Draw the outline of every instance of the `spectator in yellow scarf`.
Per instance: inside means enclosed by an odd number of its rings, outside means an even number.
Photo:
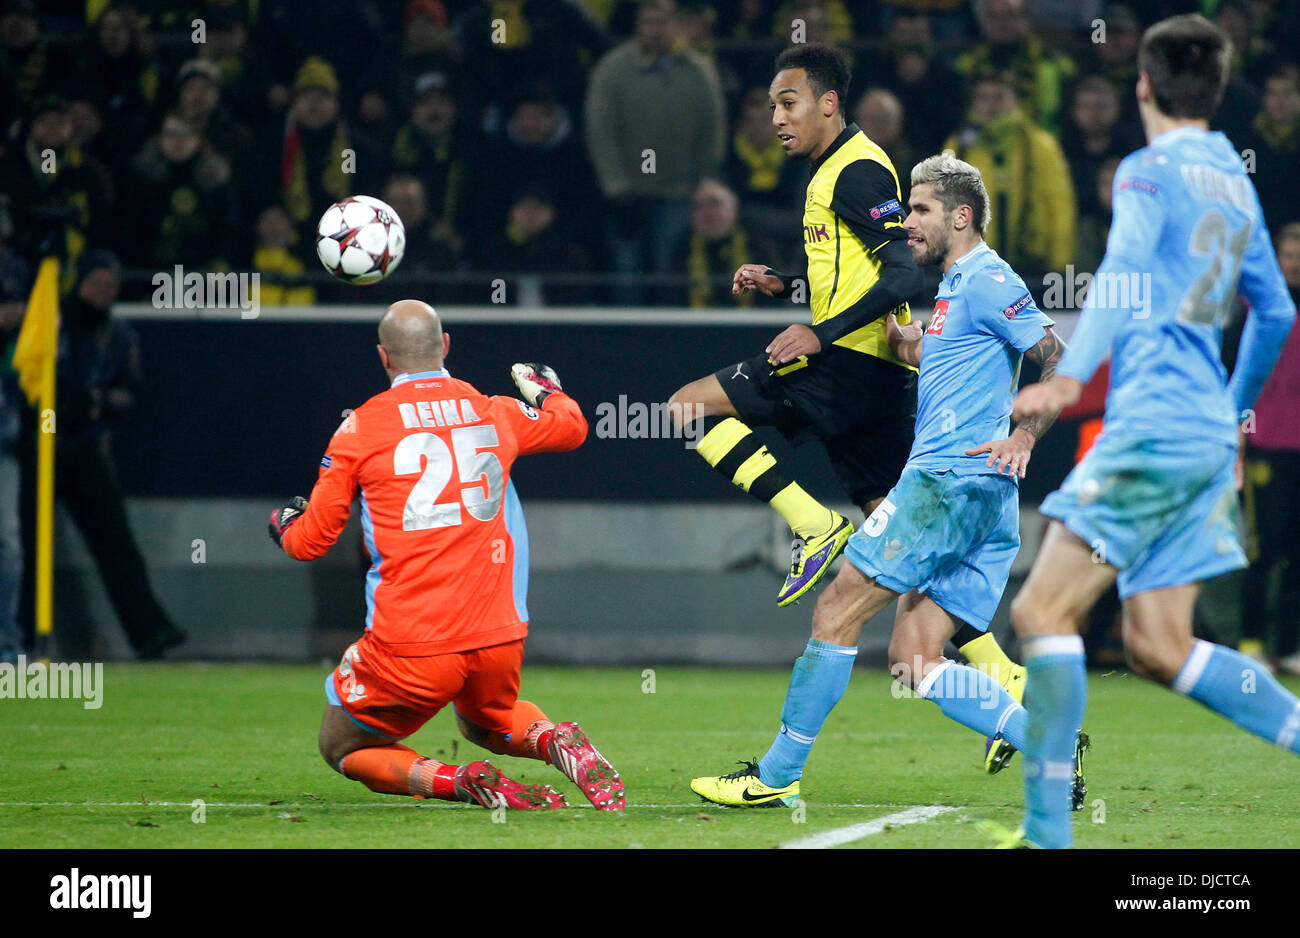
[[[294,94],[281,151],[279,186],[281,198],[292,222],[298,227],[304,243],[315,243],[305,237],[314,230],[316,220],[327,206],[352,194],[352,172],[356,161],[347,124],[339,114],[339,84],[334,68],[322,59],[310,56],[296,74],[293,90]]]

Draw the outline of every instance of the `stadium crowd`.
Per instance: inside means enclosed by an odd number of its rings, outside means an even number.
[[[150,272],[175,266],[262,271],[264,304],[305,303],[348,295],[323,278],[314,258],[314,224],[325,206],[352,193],[376,194],[395,206],[409,231],[403,278],[440,277],[443,300],[486,302],[492,278],[522,273],[544,274],[546,303],[719,304],[740,257],[797,269],[804,166],[786,160],[768,122],[767,91],[774,54],[793,41],[829,41],[852,51],[855,74],[849,107],[857,122],[895,160],[904,189],[912,163],[946,146],[983,170],[995,204],[990,243],[1026,275],[1096,265],[1109,221],[1109,183],[1118,159],[1142,143],[1132,92],[1137,43],[1144,25],[1172,12],[1201,9],[1232,34],[1238,53],[1220,124],[1240,150],[1254,152],[1254,177],[1273,231],[1300,217],[1294,180],[1300,161],[1300,8],[1287,0],[1160,0],[1129,6],[1043,0],[675,0],[361,0],[335,5],[293,0],[134,0],[6,0],[0,18],[0,119],[3,123],[0,240],[27,265],[51,249],[72,263],[88,248],[110,247],[122,257],[128,298],[144,296]]]

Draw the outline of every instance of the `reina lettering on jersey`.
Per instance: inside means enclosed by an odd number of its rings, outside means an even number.
[[[804,225],[804,239],[805,243],[818,242],[831,239],[827,229],[826,222],[814,225]]]
[[[935,302],[932,318],[926,331],[928,334],[941,335],[949,306],[949,300],[945,299],[940,299]]]
[[[398,404],[399,413],[404,427],[409,429],[439,427],[475,423],[480,420],[469,400],[462,397],[458,403],[456,399],[446,399],[434,401],[403,402]]]
[[[1012,318],[1032,302],[1032,297],[1030,293],[1026,293],[1023,297],[1018,300],[1013,304],[1004,308],[1003,313],[1008,319]]]

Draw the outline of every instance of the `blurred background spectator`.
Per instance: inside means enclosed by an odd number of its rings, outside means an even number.
[[[924,158],[903,134],[904,116],[900,100],[891,92],[884,89],[872,89],[862,96],[852,113],[854,121],[863,132],[886,152],[898,173],[903,201],[907,199],[910,188],[910,168]]]
[[[1248,127],[1233,140],[1246,157],[1246,165],[1253,169],[1253,178],[1270,230],[1276,232],[1285,224],[1300,218],[1300,90],[1300,68],[1292,64],[1278,66],[1265,81],[1259,109]]]
[[[175,111],[164,118],[158,131],[150,138],[132,163],[133,177],[124,196],[134,208],[127,220],[135,235],[128,243],[128,260],[137,265],[167,269],[179,264],[217,270],[229,268],[237,246],[239,223],[231,183],[231,163],[192,125]]]
[[[971,78],[993,71],[1010,73],[1017,92],[1030,118],[1047,129],[1055,129],[1059,114],[1064,104],[1064,89],[1077,68],[1069,55],[1048,46],[1034,30],[1030,17],[1028,0],[984,0],[973,4],[983,38],[957,58],[957,69]]]
[[[424,73],[416,80],[412,107],[405,123],[398,129],[390,148],[388,164],[396,170],[415,175],[424,185],[430,220],[428,236],[419,238],[421,243],[432,244],[435,258],[447,271],[462,267],[467,222],[469,218],[468,198],[471,170],[480,156],[472,134],[458,120],[457,101],[447,75],[440,72]]]
[[[309,285],[294,286],[294,281],[302,275],[305,266],[298,255],[298,234],[283,206],[277,204],[265,208],[256,220],[256,241],[251,265],[261,274],[256,302],[260,305],[276,306],[283,305],[310,305],[316,302],[316,291]]]
[[[1278,668],[1288,674],[1300,674],[1300,540],[1295,536],[1300,527],[1300,334],[1293,330],[1255,406],[1254,433],[1248,433],[1242,498],[1247,529],[1247,547],[1250,565],[1242,581],[1243,632],[1240,650],[1264,661],[1275,661]],[[1293,298],[1300,301],[1300,222],[1282,227],[1276,238],[1277,256]]]
[[[931,22],[925,15],[899,12],[890,27],[883,66],[878,72],[858,79],[879,82],[897,96],[904,113],[904,134],[926,156],[935,153],[962,116],[961,78],[939,54],[931,30]],[[936,89],[948,89],[948,93],[936,93]]]
[[[1121,161],[1119,157],[1110,157],[1097,164],[1093,179],[1085,181],[1089,188],[1092,202],[1087,210],[1081,210],[1078,220],[1074,266],[1076,271],[1094,273],[1104,256],[1111,220],[1114,177]]]
[[[761,239],[752,238],[741,225],[738,199],[735,193],[716,179],[706,179],[695,189],[691,204],[691,229],[677,249],[677,269],[686,275],[686,304],[693,307],[725,306],[732,304],[731,285],[735,270],[743,264],[771,257],[771,248]],[[734,300],[737,306],[753,306],[755,293],[751,291]]]
[[[1097,183],[1098,171],[1103,163],[1122,158],[1143,144],[1140,128],[1136,132],[1132,124],[1120,124],[1120,91],[1112,84],[1099,75],[1087,75],[1077,82],[1071,96],[1071,102],[1061,139],[1062,150],[1069,165],[1080,217],[1096,215],[1100,208]],[[1109,218],[1109,205],[1105,213]]]
[[[11,143],[0,162],[0,185],[7,197],[12,225],[11,245],[30,265],[49,253],[73,263],[82,254],[95,224],[107,224],[109,220],[104,179],[89,158],[75,146],[65,100],[50,93],[36,100],[29,109],[27,118],[16,125]]]
[[[21,531],[21,459],[19,441],[23,416],[29,407],[10,364],[13,345],[25,311],[31,278],[27,265],[10,249],[0,246],[0,348],[5,349],[0,367],[0,663],[15,663],[18,656],[27,649],[19,617],[19,612],[23,581],[23,551]]]
[[[662,275],[670,272],[673,248],[689,225],[690,196],[698,182],[717,171],[723,152],[724,104],[716,72],[708,60],[686,47],[676,34],[676,9],[672,0],[645,0],[637,10],[635,37],[609,52],[593,69],[586,101],[587,146],[602,192],[609,202],[607,235],[614,273]],[[618,304],[635,305],[653,301],[669,302],[670,287],[647,294],[631,283],[621,283],[613,293]]]
[[[1032,122],[1020,106],[1016,80],[1007,72],[990,72],[974,80],[966,126],[944,145],[981,171],[990,198],[992,217],[985,235],[988,242],[1012,267],[1026,275],[1034,271],[1061,270],[1074,259],[1076,206],[1073,188],[1066,160],[1054,136]]]

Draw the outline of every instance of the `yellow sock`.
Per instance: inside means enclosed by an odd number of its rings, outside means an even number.
[[[826,533],[835,523],[832,512],[781,473],[776,459],[745,423],[733,418],[726,418],[710,430],[697,444],[697,452],[711,465],[742,490],[770,504],[787,521],[794,532],[801,537],[810,538]]]
[[[959,651],[973,664],[981,666],[1005,688],[1011,679],[1024,670],[1022,665],[1018,665],[1009,658],[991,633],[986,632],[960,646]]]

